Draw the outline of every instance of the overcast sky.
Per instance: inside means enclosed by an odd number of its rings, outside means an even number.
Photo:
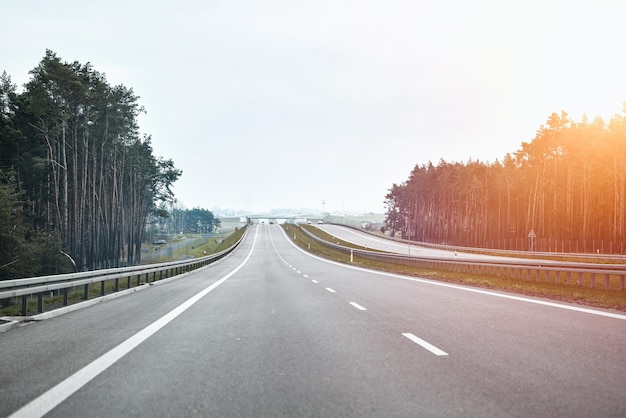
[[[172,160],[184,173],[175,186],[176,198],[186,207],[249,209],[260,212],[274,208],[309,208],[331,212],[384,212],[384,197],[391,185],[405,181],[416,164],[476,160],[493,162],[530,141],[552,112],[566,111],[574,118],[602,116],[605,120],[620,112],[626,97],[626,60],[624,53],[626,2],[614,0],[564,1],[447,0],[323,1],[268,0],[194,1],[51,1],[3,1],[0,15],[0,71],[5,70],[20,89],[49,48],[64,61],[91,62],[96,70],[105,73],[111,85],[121,84],[133,89],[148,112],[140,118],[141,132],[152,135],[154,154]]]

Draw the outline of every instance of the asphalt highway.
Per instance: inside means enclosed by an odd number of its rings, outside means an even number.
[[[519,261],[520,258],[505,257],[480,254],[465,253],[461,251],[453,251],[435,248],[426,247],[415,244],[411,244],[395,241],[370,234],[347,227],[338,225],[325,224],[315,226],[333,236],[348,242],[369,248],[374,249],[417,257],[440,258],[449,258],[454,257],[458,259],[473,260],[487,260],[491,259]]]
[[[294,246],[278,225],[254,225],[239,248],[223,260],[179,278],[44,321],[28,323],[0,334],[0,416],[100,417],[189,416],[218,417],[526,417],[530,416],[595,417],[626,417],[626,315],[425,280],[358,269],[318,259]]]

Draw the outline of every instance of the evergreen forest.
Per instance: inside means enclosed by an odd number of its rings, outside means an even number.
[[[614,116],[606,123],[601,117],[590,121],[583,115],[581,122],[572,120],[566,112],[553,113],[537,131],[534,140],[522,143],[520,149],[493,163],[470,161],[463,163],[441,161],[437,164],[416,165],[405,182],[391,185],[385,200],[387,209],[385,227],[393,236],[400,232],[403,238],[431,243],[525,251],[608,253],[623,254],[626,217],[625,195],[626,161],[626,103],[623,112]]]
[[[150,137],[139,133],[137,116],[144,111],[132,89],[121,85],[111,86],[104,75],[88,64],[64,62],[53,52],[48,50],[40,63],[30,71],[30,78],[20,93],[5,71],[0,78],[0,279],[25,277],[139,263],[145,227],[148,217],[168,216],[163,207],[173,200],[172,185],[182,173],[171,160],[154,157]]]

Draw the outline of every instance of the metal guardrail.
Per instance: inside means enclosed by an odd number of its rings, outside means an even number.
[[[229,248],[217,253],[194,259],[139,266],[98,270],[75,273],[35,277],[30,278],[6,280],[0,281],[0,300],[21,297],[21,316],[27,316],[27,301],[29,296],[36,295],[38,302],[38,313],[43,313],[43,298],[55,291],[63,291],[63,306],[67,306],[69,289],[83,286],[83,299],[87,300],[89,296],[89,284],[100,283],[100,296],[105,296],[106,282],[114,280],[114,292],[118,292],[120,288],[120,280],[127,279],[125,290],[131,288],[132,280],[136,280],[136,286],[149,283],[169,277],[188,272],[210,264],[224,257],[234,250],[241,242],[247,233],[247,228],[241,238]]]
[[[561,262],[549,260],[539,260],[521,259],[517,261],[492,259],[488,260],[467,258],[460,259],[455,257],[421,257],[390,253],[370,251],[350,248],[324,240],[302,228],[303,232],[312,239],[321,244],[339,251],[349,254],[372,260],[395,264],[407,265],[430,269],[472,274],[483,274],[489,276],[528,280],[532,280],[533,276],[536,281],[554,282],[556,284],[560,284],[563,277],[566,285],[571,285],[573,278],[579,286],[587,285],[596,289],[597,277],[604,277],[604,289],[619,288],[622,292],[625,288],[626,264],[603,264],[572,262]]]

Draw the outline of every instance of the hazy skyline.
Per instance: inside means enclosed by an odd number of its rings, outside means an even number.
[[[575,119],[600,116],[606,120],[620,112],[626,97],[626,63],[620,49],[626,31],[621,21],[626,7],[616,1],[573,2],[562,1],[524,2],[318,1],[314,2],[180,1],[175,3],[139,1],[85,2],[61,0],[4,3],[0,23],[0,71],[6,71],[20,90],[49,48],[65,61],[91,62],[95,69],[106,74],[110,85],[122,84],[133,89],[148,112],[140,117],[141,132],[151,135],[155,155],[170,159],[184,172],[174,189],[178,200],[187,207],[247,209],[260,212],[274,208],[324,208],[329,212],[345,211],[384,212],[383,198],[392,184],[404,182],[415,165],[440,161],[496,160],[528,143],[552,112],[566,111]]]

